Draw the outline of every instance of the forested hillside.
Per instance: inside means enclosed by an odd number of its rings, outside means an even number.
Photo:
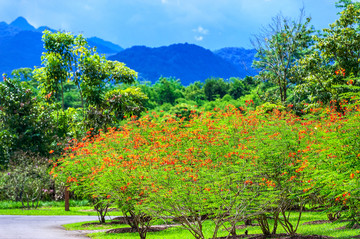
[[[152,48],[141,46],[137,46],[130,48],[118,53],[117,55],[109,57],[110,60],[115,60],[126,63],[130,67],[138,72],[139,72],[139,80],[148,80],[154,83],[161,77],[173,77],[181,80],[182,85],[188,85],[196,81],[203,81],[208,78],[213,77],[219,77],[224,78],[244,76],[233,64],[224,60],[210,51],[196,45],[190,44],[175,44],[166,47]]]
[[[248,49],[233,47],[227,47],[214,51],[215,54],[226,60],[236,66],[238,70],[240,73],[240,77],[251,76],[255,76],[258,72],[257,70],[252,67],[252,64],[255,59],[256,50],[254,49]]]

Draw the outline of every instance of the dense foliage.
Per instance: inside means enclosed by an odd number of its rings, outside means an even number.
[[[261,107],[256,110],[229,107],[225,110],[216,109],[212,112],[197,114],[194,110],[190,115],[190,121],[183,118],[179,120],[169,116],[159,117],[156,113],[138,120],[134,117],[124,126],[119,129],[112,129],[95,137],[89,136],[82,141],[71,146],[55,164],[51,173],[55,177],[67,182],[75,192],[111,203],[117,203],[125,215],[131,215],[137,223],[135,227],[144,239],[151,218],[165,217],[171,215],[179,218],[182,225],[193,233],[195,238],[204,238],[202,228],[204,220],[210,220],[216,225],[212,237],[216,239],[217,231],[227,222],[234,226],[236,222],[250,218],[258,220],[265,234],[276,233],[277,226],[281,226],[291,235],[295,234],[299,225],[297,221],[290,221],[288,216],[295,207],[302,209],[305,205],[322,203],[323,208],[329,212],[346,214],[354,223],[359,221],[358,187],[356,183],[358,179],[359,136],[360,132],[358,125],[360,110],[358,106],[346,109],[345,115],[337,112],[334,107],[323,109],[314,109],[317,114],[302,118],[285,111],[281,112],[276,109],[267,115]],[[272,229],[268,226],[270,217],[276,219]]]

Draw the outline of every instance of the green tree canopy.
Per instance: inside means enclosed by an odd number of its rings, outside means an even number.
[[[208,101],[212,101],[216,99],[217,98],[221,98],[228,93],[229,87],[229,83],[224,81],[225,80],[221,78],[219,79],[216,78],[206,79],[204,86],[203,87],[205,95]]]
[[[158,94],[158,102],[160,105],[165,103],[169,103],[173,105],[174,105],[176,99],[183,97],[182,91],[183,87],[180,81],[173,78],[169,78],[161,77],[156,83],[154,86],[155,89]]]
[[[330,27],[323,30],[321,36],[314,36],[315,43],[313,52],[299,61],[299,65],[300,71],[305,72],[304,83],[296,87],[296,91],[303,95],[307,95],[311,102],[321,101],[325,103],[331,100],[338,100],[341,94],[351,91],[351,87],[356,90],[356,87],[348,86],[349,77],[359,77],[360,73],[360,9],[357,9],[353,4],[349,4],[345,10],[341,12],[340,18],[330,25]],[[351,85],[356,85],[356,79],[353,79]]]
[[[73,81],[78,87],[84,108],[84,99],[88,105],[94,105],[98,106],[102,104],[104,99],[105,89],[106,84],[133,83],[137,76],[136,72],[126,67],[124,63],[106,60],[105,56],[99,56],[95,49],[90,49],[83,35],[74,36],[69,33],[57,32],[55,33],[45,30],[43,34],[43,39],[45,51],[42,57],[44,67],[36,70],[35,74],[41,83],[43,94],[57,97],[62,99],[62,107],[64,110],[64,83],[68,81]]]

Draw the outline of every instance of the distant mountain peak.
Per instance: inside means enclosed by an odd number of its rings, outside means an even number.
[[[109,41],[107,41],[97,37],[90,37],[92,38],[87,38],[88,44],[92,47],[97,46],[97,49],[102,52],[104,53],[111,54],[111,53],[114,54],[124,50],[123,48],[118,45],[113,43]]]
[[[10,26],[18,28],[22,30],[33,31],[36,29],[31,25],[28,22],[25,18],[20,16],[21,17],[16,18],[14,21],[9,24]]]
[[[56,32],[56,31],[46,26],[41,26],[37,28],[38,33],[39,32],[43,32],[44,30],[48,30],[52,32]]]
[[[9,24],[0,20],[0,75],[3,73],[10,74],[12,70],[19,68],[39,66],[41,65],[41,56],[44,51],[42,39],[42,32],[46,29],[56,33],[56,31],[46,26],[41,26],[36,29],[23,17],[19,17]],[[98,53],[108,56],[113,55],[123,50],[120,46],[96,37],[88,39],[89,44],[92,48],[96,46]]]
[[[144,46],[134,46],[124,50],[115,55],[108,58],[110,60],[117,60],[124,63],[129,67],[138,72],[141,80],[144,79],[149,80],[154,83],[162,76],[165,77],[175,77],[176,79],[180,79],[183,85],[188,85],[193,82],[198,81],[203,81],[209,78],[214,77],[228,78],[233,77],[240,77],[241,75],[234,65],[216,55],[209,50],[197,45],[185,43],[179,43],[166,46],[152,48]]]

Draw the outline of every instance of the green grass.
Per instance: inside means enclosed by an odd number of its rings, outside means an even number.
[[[99,224],[87,225],[85,224],[92,223],[97,223],[100,221],[86,221],[88,222],[71,223],[73,224],[62,225],[68,230],[100,230],[107,229],[107,230],[116,228],[125,227],[126,227],[126,225],[114,224],[116,225],[106,224]]]
[[[147,233],[147,239],[180,239],[178,238],[185,239],[191,239],[195,238],[191,235],[191,233],[179,227],[173,227],[175,228],[170,228],[163,231],[157,232],[151,232]],[[139,237],[137,233],[132,233],[112,234],[107,234],[103,232],[99,232],[97,233],[92,233],[87,235],[91,237],[91,238],[102,239],[139,239]]]
[[[360,229],[353,229],[337,230],[337,228],[347,225],[347,222],[338,222],[321,224],[307,225],[301,225],[305,222],[320,220],[327,220],[326,214],[319,212],[304,212],[297,232],[298,234],[309,235],[319,235],[330,236],[343,239],[347,238],[351,238],[354,236],[360,235]],[[174,227],[158,232],[150,232],[147,234],[147,238],[152,239],[175,239],[179,238],[186,239],[193,239],[191,233],[181,227]],[[87,236],[97,239],[139,239],[138,233],[108,234],[104,232],[98,232],[96,233],[91,233]],[[83,227],[84,222],[65,225],[66,228],[70,230],[91,230],[110,229],[124,227],[128,227],[125,225],[99,225],[87,227]],[[210,238],[213,226],[211,222],[209,221],[204,223],[204,233],[206,238]],[[245,228],[249,231],[249,234],[256,234],[261,233],[259,226]],[[223,229],[218,234],[218,236],[226,236],[227,232]],[[237,234],[244,234],[245,229],[238,229]],[[284,231],[279,224],[278,229],[278,233],[284,233]],[[297,213],[294,212],[291,218],[295,218]]]
[[[67,216],[73,215],[82,216],[97,216],[96,210],[94,212],[94,207],[89,204],[89,201],[85,200],[80,201],[70,200],[70,211],[65,211],[65,205],[64,201],[41,202],[41,206],[36,209],[23,209],[21,203],[22,202],[2,201],[0,203],[0,215],[29,215],[50,216],[62,216],[60,215]],[[109,211],[107,215],[113,217],[122,215],[117,211]]]
[[[0,215],[40,215],[45,216],[51,215],[55,216],[60,215],[77,215],[82,216],[80,215],[87,216],[95,216],[97,215],[95,211],[92,211],[93,207],[70,207],[70,211],[66,211],[65,212],[64,207],[40,207],[42,208],[26,210],[28,209],[0,209]]]
[[[0,209],[19,209],[23,207],[22,203],[21,202],[9,201],[0,201]],[[65,206],[65,202],[63,201],[40,201],[39,203],[39,207],[63,207]],[[87,200],[70,200],[70,207],[87,206],[91,206],[90,202]]]
[[[64,225],[64,227],[68,230],[96,230],[109,229],[118,228],[129,227],[128,225],[124,224],[112,224],[114,225],[106,224],[87,225],[85,224],[92,223],[98,223],[98,221],[90,221],[86,222],[83,222],[75,223]],[[170,219],[164,220],[166,221],[162,220],[159,219],[154,221],[154,225],[159,225],[170,224],[172,221]],[[106,223],[111,222],[110,220],[106,220]],[[112,218],[117,217],[115,216],[111,216]]]
[[[64,209],[64,202],[41,202],[41,208],[28,210],[19,208],[20,203],[6,201],[2,201],[0,204],[0,215],[72,215],[95,216],[97,215],[92,206],[87,206],[89,202],[83,201],[71,201],[70,211],[66,212]],[[360,235],[360,229],[355,229],[335,230],[338,228],[347,225],[347,222],[338,222],[322,224],[308,225],[302,225],[304,222],[320,220],[327,220],[326,214],[319,212],[304,212],[297,233],[305,235],[321,235],[332,236],[336,238],[350,238],[353,236]],[[192,239],[193,237],[191,233],[181,227],[177,226],[178,227],[169,228],[163,231],[157,232],[150,232],[147,234],[147,238],[152,239],[175,239],[179,238],[188,239]],[[126,225],[121,225],[117,224],[113,225],[94,225],[82,226],[85,224],[90,222],[82,222],[72,224],[64,225],[67,230],[106,230],[123,227],[129,227]],[[106,234],[105,232],[89,233],[90,238],[101,239],[111,239],[115,238],[120,239],[139,239],[138,233]],[[206,221],[204,224],[204,233],[206,238],[210,238],[213,227],[211,221]],[[261,233],[260,227],[248,227],[249,234],[256,234]],[[218,236],[226,236],[227,232],[223,229],[219,231]],[[119,212],[110,212],[109,216],[114,217],[120,214]],[[238,229],[237,233],[242,235],[246,229]],[[161,220],[157,220],[154,224],[157,225],[165,223]],[[283,229],[279,225],[278,229],[278,233],[284,233]],[[293,212],[291,218],[295,219],[297,213]]]
[[[64,209],[65,205],[64,201],[45,201],[39,202],[39,207],[36,209],[23,209],[21,202],[7,201],[0,201],[0,215],[47,215],[45,216],[54,215],[74,215],[95,216],[97,215],[95,211],[93,211],[93,206],[90,205],[88,200],[74,201],[76,200],[70,200],[70,211],[65,211]]]

